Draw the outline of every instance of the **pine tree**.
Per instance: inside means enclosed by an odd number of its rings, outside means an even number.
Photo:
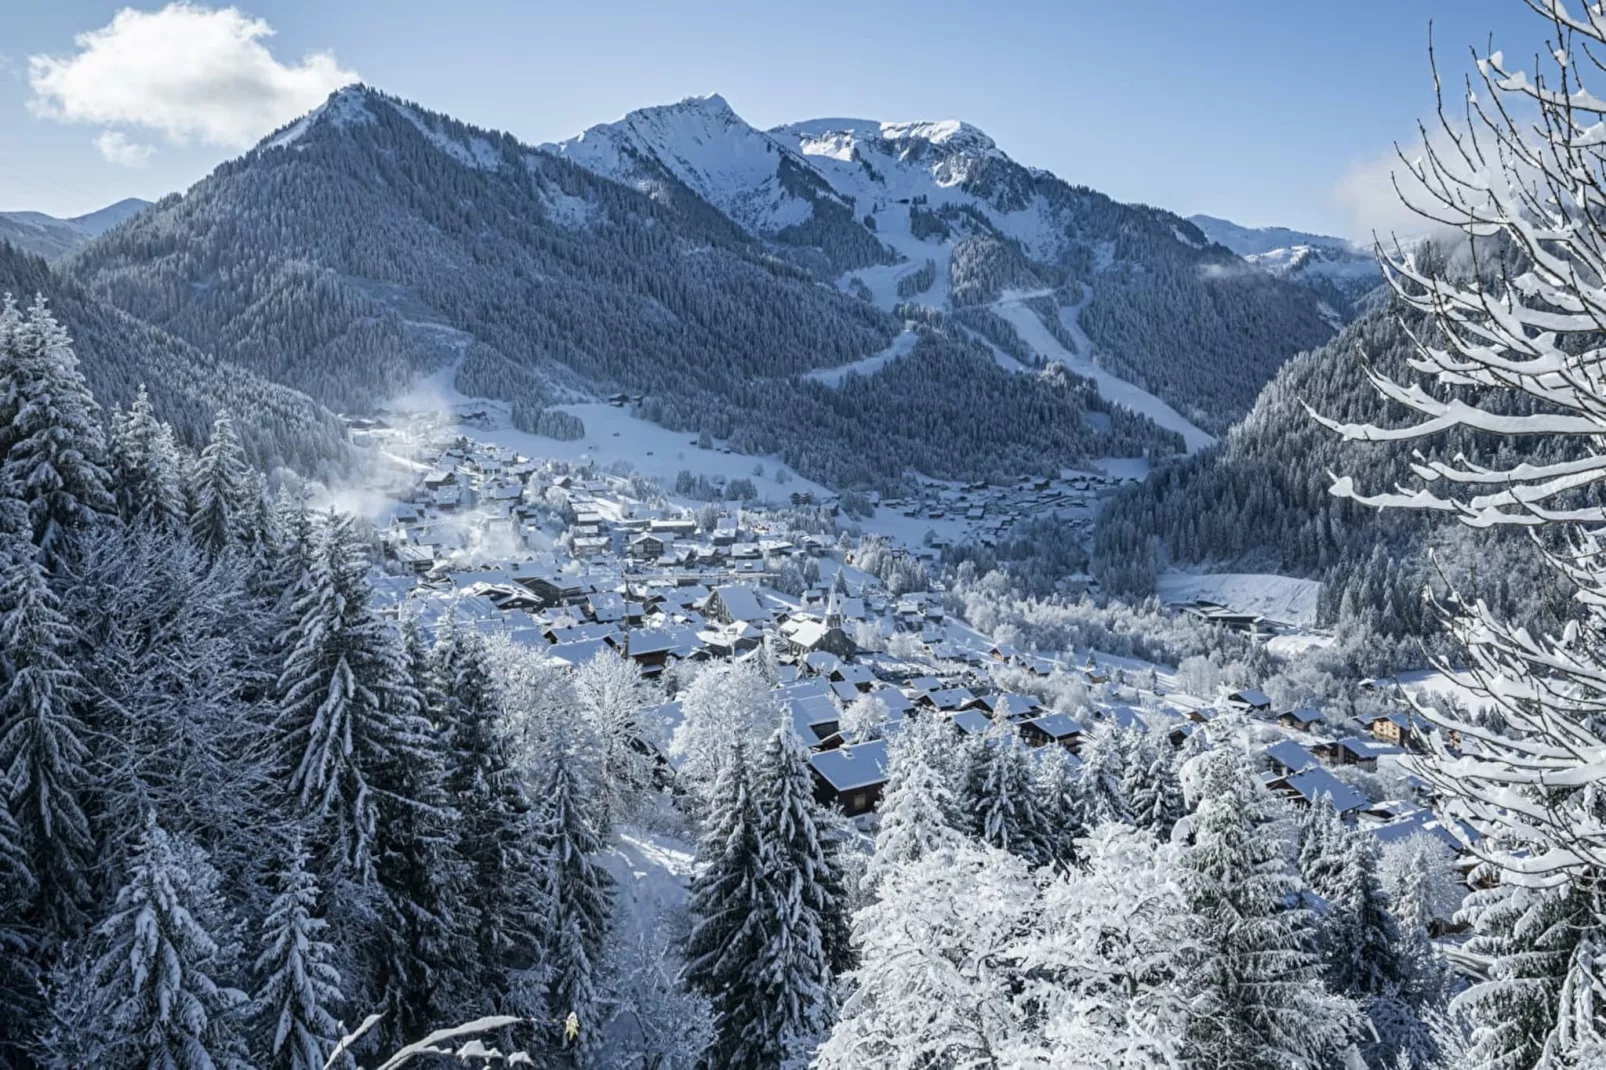
[[[184,491],[184,466],[170,426],[157,420],[146,389],[142,383],[128,412],[114,415],[109,445],[110,468],[120,515],[126,524],[146,526],[169,533],[187,530],[188,521]]]
[[[1345,830],[1341,842],[1342,856],[1329,902],[1329,916],[1322,928],[1322,945],[1330,989],[1359,1000],[1399,991],[1405,977],[1398,958],[1399,932],[1378,874],[1376,839],[1367,831]]]
[[[1134,823],[1139,827],[1149,829],[1161,840],[1168,839],[1172,828],[1185,812],[1180,781],[1172,761],[1155,746],[1146,730],[1135,729],[1129,732],[1123,783],[1123,790],[1129,801]]]
[[[1210,789],[1195,812],[1193,844],[1183,857],[1182,882],[1201,947],[1198,963],[1188,973],[1192,1011],[1187,1045],[1192,1058],[1201,1065],[1244,1068],[1317,1065],[1345,1047],[1355,1025],[1355,1009],[1348,1000],[1327,994],[1320,984],[1320,963],[1310,951],[1312,938],[1309,912],[1291,904],[1302,886],[1283,858],[1283,847],[1267,824],[1255,825],[1268,804],[1236,753],[1215,752],[1206,771]]]
[[[44,576],[43,553],[21,534],[0,534],[0,719],[0,768],[9,782],[11,810],[21,829],[40,908],[56,929],[69,933],[77,927],[88,896],[87,860],[94,844],[84,802],[92,781],[87,766],[90,756],[77,708],[89,699],[84,682],[69,660],[77,637]]]
[[[542,896],[548,911],[548,944],[546,956],[549,1012],[557,1020],[575,1014],[581,1023],[581,1037],[571,1054],[577,1066],[590,1064],[598,1042],[601,1017],[597,970],[608,925],[612,898],[612,878],[596,859],[603,847],[593,802],[595,783],[584,766],[585,758],[566,726],[560,725],[552,742],[538,803],[538,824],[543,872]]]
[[[100,1056],[82,1065],[163,1067],[167,1070],[209,1070],[246,1067],[240,1029],[246,998],[217,975],[221,951],[216,935],[204,927],[214,878],[196,868],[206,865],[199,851],[180,852],[152,815],[132,857],[127,883],[119,890],[112,912],[94,931],[87,944],[88,966],[82,976],[87,988],[67,1003],[85,1013],[82,1020],[69,1023],[83,1036],[62,1038],[58,1045],[91,1045]]]
[[[476,989],[492,1010],[502,1013],[530,1012],[513,999],[512,973],[531,971],[538,965],[544,934],[543,906],[531,874],[537,870],[540,854],[531,804],[515,761],[512,742],[501,723],[499,700],[482,637],[451,625],[437,643],[431,658],[432,694],[444,734],[448,766],[445,792],[458,813],[459,852],[474,870],[463,895],[474,924]]]
[[[957,846],[964,837],[952,823],[957,804],[941,770],[933,762],[932,747],[944,745],[950,729],[932,717],[908,720],[889,746],[888,781],[878,809],[878,824],[874,851],[863,878],[867,889],[872,891],[888,868],[915,860],[943,846]]]
[[[266,1037],[263,1048],[271,1057],[261,1070],[322,1070],[341,1032],[330,1010],[341,1004],[340,977],[332,963],[333,948],[319,936],[328,926],[318,912],[319,889],[315,877],[305,868],[308,856],[298,841],[291,849],[287,866],[280,872],[277,891],[263,923],[263,948],[254,965],[261,982],[255,996],[255,1007]]]
[[[1076,766],[1062,747],[1052,746],[1040,751],[1034,785],[1037,807],[1041,815],[1047,839],[1048,861],[1063,870],[1077,864],[1080,856],[1076,841],[1087,834],[1082,805],[1080,776]]]
[[[71,535],[115,511],[115,501],[108,488],[109,476],[103,467],[105,446],[98,410],[80,371],[66,331],[53,318],[41,296],[11,328],[0,333],[0,492],[18,498],[24,505],[32,541],[40,548],[46,568],[53,573],[61,569]]]
[[[984,763],[978,794],[969,802],[974,809],[977,830],[983,842],[1021,857],[1031,865],[1045,864],[1049,859],[1048,830],[1034,790],[1030,760],[1014,725],[1006,720],[998,720],[987,730],[981,751]]]
[[[1348,832],[1328,799],[1322,798],[1305,810],[1300,819],[1298,865],[1306,884],[1319,896],[1330,901],[1340,895],[1348,845]]]
[[[406,654],[393,628],[375,614],[370,605],[366,550],[349,518],[332,516],[320,534],[309,583],[295,603],[297,619],[282,641],[288,652],[279,680],[278,738],[287,774],[287,787],[300,812],[326,822],[334,860],[363,881],[371,874],[379,814],[375,783],[388,765],[428,757],[420,724],[418,695],[411,681]]]
[[[788,719],[783,721],[764,746],[755,785],[763,860],[764,886],[760,901],[763,946],[752,972],[767,1019],[755,1024],[771,1042],[769,1058],[777,1065],[811,1049],[831,1023],[831,971],[824,943],[824,931],[840,924],[844,906],[828,890],[831,879],[816,820],[812,776],[805,752]]]
[[[215,554],[245,540],[254,487],[248,463],[228,410],[220,410],[215,419],[210,440],[199,457],[191,481],[192,512],[190,518],[190,529],[197,542]]]
[[[716,1038],[709,1055],[710,1064],[737,1070],[765,1070],[766,1037],[750,1035],[754,1023],[762,1021],[761,997],[751,981],[751,968],[763,951],[763,934],[759,922],[764,906],[766,853],[745,745],[734,739],[723,754],[708,794],[710,814],[698,847],[698,864],[687,905],[693,923],[687,942],[683,977],[688,985],[708,997],[713,1009]]]
[[[26,1065],[22,1058],[35,1034],[44,1009],[35,959],[35,935],[23,920],[37,889],[21,830],[11,814],[10,800],[0,791],[0,1068]]]
[[[1109,821],[1132,822],[1130,803],[1123,788],[1125,773],[1121,733],[1108,723],[1101,723],[1089,732],[1081,750],[1081,795],[1084,819],[1090,829]]]

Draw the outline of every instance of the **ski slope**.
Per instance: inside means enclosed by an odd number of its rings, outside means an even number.
[[[1052,335],[1034,312],[1023,303],[1030,295],[1006,295],[991,306],[994,312],[1012,324],[1025,343],[1048,361],[1062,361],[1069,371],[1094,381],[1101,397],[1147,417],[1160,427],[1180,433],[1188,452],[1192,453],[1214,444],[1216,439],[1183,416],[1157,396],[1113,375],[1093,362],[1091,342],[1076,324],[1075,314],[1081,306],[1065,310],[1062,320],[1077,343],[1079,352],[1071,353]]]
[[[1202,574],[1168,571],[1156,579],[1156,594],[1162,602],[1175,604],[1203,600],[1221,605],[1238,612],[1253,613],[1275,622],[1303,627],[1315,626],[1321,587],[1320,582],[1270,574]]]

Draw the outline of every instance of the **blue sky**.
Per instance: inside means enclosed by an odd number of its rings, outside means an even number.
[[[1013,157],[1123,199],[1224,216],[1249,225],[1276,224],[1359,236],[1388,214],[1385,185],[1392,142],[1410,137],[1432,103],[1425,48],[1431,18],[1443,61],[1463,72],[1469,46],[1494,36],[1509,55],[1529,55],[1549,29],[1518,0],[1211,0],[1025,0],[978,3],[817,0],[805,3],[517,2],[510,0],[241,0],[232,22],[178,18],[125,21],[95,49],[75,43],[75,36],[107,27],[125,5],[95,0],[12,0],[0,12],[0,208],[79,214],[131,194],[151,198],[187,186],[333,82],[353,72],[372,85],[533,143],[562,138],[636,107],[717,91],[755,126],[826,115],[889,119],[962,118],[984,129]],[[176,64],[165,48],[198,69],[192,82],[176,88],[162,81]],[[218,40],[249,19],[264,22],[237,39]],[[134,3],[139,12],[158,12],[161,3]]]

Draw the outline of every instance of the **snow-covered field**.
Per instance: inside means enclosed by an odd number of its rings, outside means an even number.
[[[1168,571],[1156,579],[1156,594],[1165,603],[1180,603],[1198,600],[1210,601],[1236,611],[1257,614],[1275,622],[1310,628],[1315,624],[1321,587],[1320,582],[1270,574],[1200,574]]]

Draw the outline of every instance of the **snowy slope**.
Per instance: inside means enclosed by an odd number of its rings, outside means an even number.
[[[1383,277],[1372,251],[1341,238],[1276,227],[1250,228],[1222,219],[1205,215],[1194,215],[1189,218],[1210,240],[1229,249],[1257,267],[1271,274],[1308,285],[1321,279],[1333,284],[1341,295],[1352,297],[1379,283]]]
[[[1258,614],[1273,622],[1308,627],[1316,623],[1321,584],[1316,581],[1270,574],[1200,574],[1171,571],[1161,574],[1155,582],[1156,595],[1164,602],[1172,604],[1204,600],[1241,612]]]

